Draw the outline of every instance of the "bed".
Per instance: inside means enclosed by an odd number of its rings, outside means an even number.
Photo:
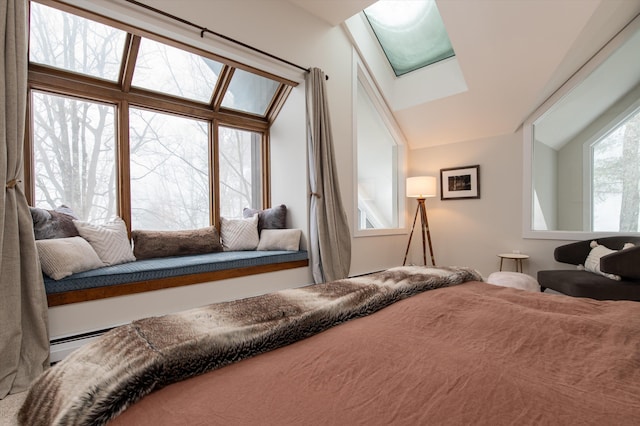
[[[640,418],[640,302],[602,301],[536,293],[484,283],[478,273],[467,268],[400,267],[363,277],[278,292],[245,300],[212,305],[183,313],[143,320],[115,329],[93,344],[86,345],[43,374],[31,387],[19,416],[21,424],[200,425],[325,425],[329,424],[406,425],[594,424],[637,425]]]

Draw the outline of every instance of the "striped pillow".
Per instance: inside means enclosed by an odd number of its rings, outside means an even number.
[[[121,218],[117,217],[111,221],[103,225],[97,225],[82,221],[74,220],[74,223],[80,235],[89,242],[101,260],[107,265],[114,265],[134,261],[136,260],[133,254],[131,244],[129,240],[126,226],[124,222]]]
[[[221,237],[224,250],[229,251],[255,250],[259,244],[258,223],[258,215],[256,214],[247,219],[228,219],[221,216]]]

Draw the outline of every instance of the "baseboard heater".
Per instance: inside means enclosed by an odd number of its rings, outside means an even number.
[[[53,365],[60,361],[72,352],[82,346],[96,339],[108,331],[114,328],[113,327],[103,329],[54,339],[50,340],[50,364]]]
[[[96,339],[111,329],[115,328],[115,326],[94,331],[77,334],[59,338],[52,339],[50,342],[50,364],[52,365],[59,362],[75,350],[84,345]],[[368,272],[362,274],[350,276],[349,278],[367,275],[374,272]]]

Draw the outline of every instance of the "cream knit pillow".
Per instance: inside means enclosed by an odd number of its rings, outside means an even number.
[[[301,229],[263,229],[260,235],[260,239],[257,250],[269,251],[270,250],[278,250],[295,251],[299,250],[299,245],[301,233]]]
[[[42,270],[47,275],[55,280],[59,280],[72,274],[98,268],[105,266],[89,243],[81,237],[60,238],[54,239],[36,240],[36,245]]]

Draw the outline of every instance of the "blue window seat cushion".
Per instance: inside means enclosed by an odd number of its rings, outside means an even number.
[[[232,269],[239,269],[256,266],[303,260],[309,259],[306,251],[299,251],[234,251],[207,253],[203,254],[146,259],[117,265],[104,267],[74,274],[59,280],[54,280],[44,274],[44,285],[48,295],[57,293],[152,280]]]

